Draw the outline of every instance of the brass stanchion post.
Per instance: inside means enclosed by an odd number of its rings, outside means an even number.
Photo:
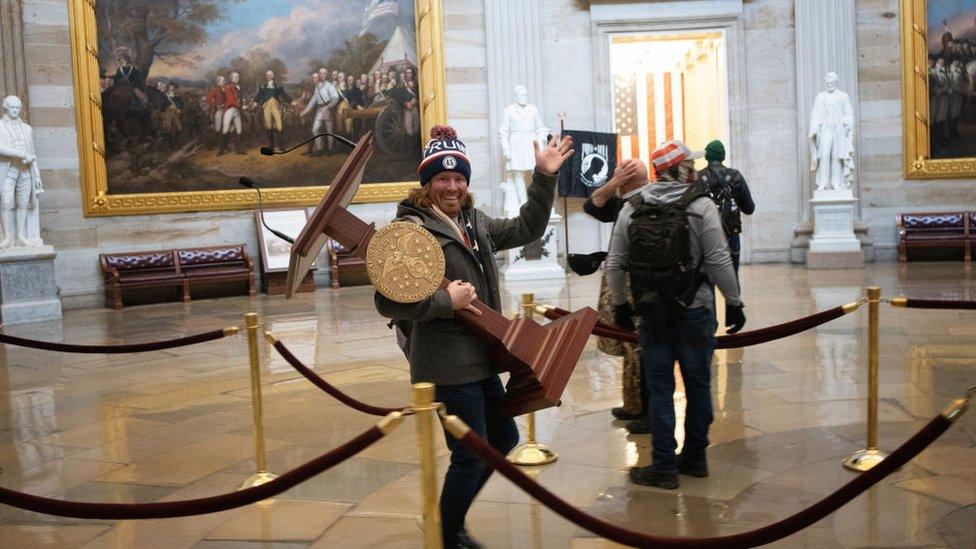
[[[435,427],[438,405],[434,402],[435,386],[431,383],[413,383],[412,390],[412,408],[415,414],[422,472],[421,478],[423,502],[423,515],[426,549],[441,549],[443,545],[441,522],[437,490],[435,440]]]
[[[877,439],[879,375],[878,371],[879,349],[879,308],[881,293],[880,287],[868,287],[867,291],[869,311],[868,388],[867,433],[867,448],[853,453],[842,462],[846,468],[861,472],[869,470],[886,458],[887,454],[879,450]]]
[[[526,442],[512,449],[506,458],[511,462],[517,465],[530,466],[535,466],[547,464],[557,461],[558,455],[544,444],[537,442],[536,437],[535,414],[531,412],[526,415]],[[534,293],[522,293],[522,318],[531,319],[535,310]]]
[[[263,415],[260,372],[260,358],[258,344],[258,331],[260,323],[257,313],[250,312],[245,314],[245,324],[247,333],[253,415],[255,431],[255,456],[257,472],[244,481],[240,488],[243,489],[260,485],[275,479],[278,475],[267,471],[265,440],[263,428]]]

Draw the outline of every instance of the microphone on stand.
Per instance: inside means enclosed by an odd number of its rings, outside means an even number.
[[[264,216],[262,195],[259,186],[254,181],[247,177],[241,177],[239,180],[239,184],[257,191],[259,205],[258,205],[261,222],[266,229],[274,235],[290,244],[294,244],[294,239],[270,227],[265,221]]]
[[[321,133],[310,138],[298,144],[283,151],[276,151],[270,147],[260,147],[260,154],[267,156],[269,156],[288,153],[316,139],[324,137],[331,137],[352,148],[356,148],[356,143],[342,136],[331,133]]]

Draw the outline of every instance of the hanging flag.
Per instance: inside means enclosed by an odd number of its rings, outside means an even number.
[[[579,197],[588,198],[592,191],[606,183],[612,173],[617,161],[617,134],[570,130],[565,130],[562,134],[571,136],[573,140],[574,153],[560,171],[559,192],[559,197]]]
[[[369,5],[365,8],[363,23],[359,35],[361,36],[366,33],[370,25],[377,19],[388,16],[398,16],[398,0],[372,0]]]

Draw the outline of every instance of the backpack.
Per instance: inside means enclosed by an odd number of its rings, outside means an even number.
[[[726,237],[730,237],[741,232],[741,219],[738,205],[732,194],[732,189],[741,177],[738,171],[730,168],[723,168],[721,174],[710,167],[702,171],[702,181],[704,188],[717,207]]]
[[[624,268],[629,274],[635,309],[644,322],[649,322],[653,326],[673,326],[680,322],[682,312],[691,302],[705,278],[699,273],[700,263],[694,266],[691,254],[691,234],[689,217],[702,217],[686,210],[695,199],[710,195],[691,184],[688,189],[676,202],[665,204],[646,204],[640,194],[628,200],[634,208],[628,229],[629,245],[628,261]]]

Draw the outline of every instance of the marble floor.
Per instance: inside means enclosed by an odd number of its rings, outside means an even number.
[[[742,350],[716,353],[713,387],[716,410],[709,450],[711,477],[682,477],[680,490],[667,491],[630,485],[626,469],[649,462],[649,436],[630,436],[608,411],[619,403],[620,359],[599,354],[592,339],[566,390],[561,407],[538,413],[538,436],[561,455],[557,463],[530,471],[539,481],[576,506],[627,528],[664,535],[708,536],[741,532],[784,518],[831,492],[854,476],[839,465],[842,458],[865,445],[866,395],[866,313],[861,311],[797,336]],[[235,490],[255,469],[246,339],[238,335],[206,344],[138,355],[72,355],[0,346],[0,486],[72,501],[150,502],[200,497]],[[0,547],[227,548],[421,547],[419,473],[413,422],[408,419],[398,431],[350,460],[268,502],[215,514],[181,519],[112,522],[63,519],[0,506]],[[293,299],[236,297],[182,304],[156,304],[115,311],[99,309],[67,311],[63,321],[5,328],[7,334],[76,343],[113,343],[161,339],[243,323],[243,313],[256,310],[274,333],[328,380],[359,399],[378,405],[402,405],[409,401],[408,369],[384,321],[373,311],[371,290],[360,288],[325,289]],[[775,545],[783,547],[976,547],[976,411],[971,411],[915,460],[831,516]],[[897,309],[881,306],[880,446],[892,450],[976,381],[976,313]],[[885,295],[976,299],[974,276],[959,263],[872,264],[862,271],[813,271],[786,265],[744,266],[741,275],[749,329],[775,324],[856,299],[864,286],[879,285]],[[281,473],[329,450],[374,424],[376,419],[345,407],[309,384],[261,342],[268,468]],[[614,546],[560,518],[496,474],[478,499],[469,517],[469,530],[490,548],[586,548]],[[540,283],[538,300],[571,309],[595,304],[598,278],[571,278],[562,288]],[[680,416],[684,406],[680,385],[674,401]],[[440,473],[448,455],[439,440]],[[518,296],[506,295],[510,314]]]

